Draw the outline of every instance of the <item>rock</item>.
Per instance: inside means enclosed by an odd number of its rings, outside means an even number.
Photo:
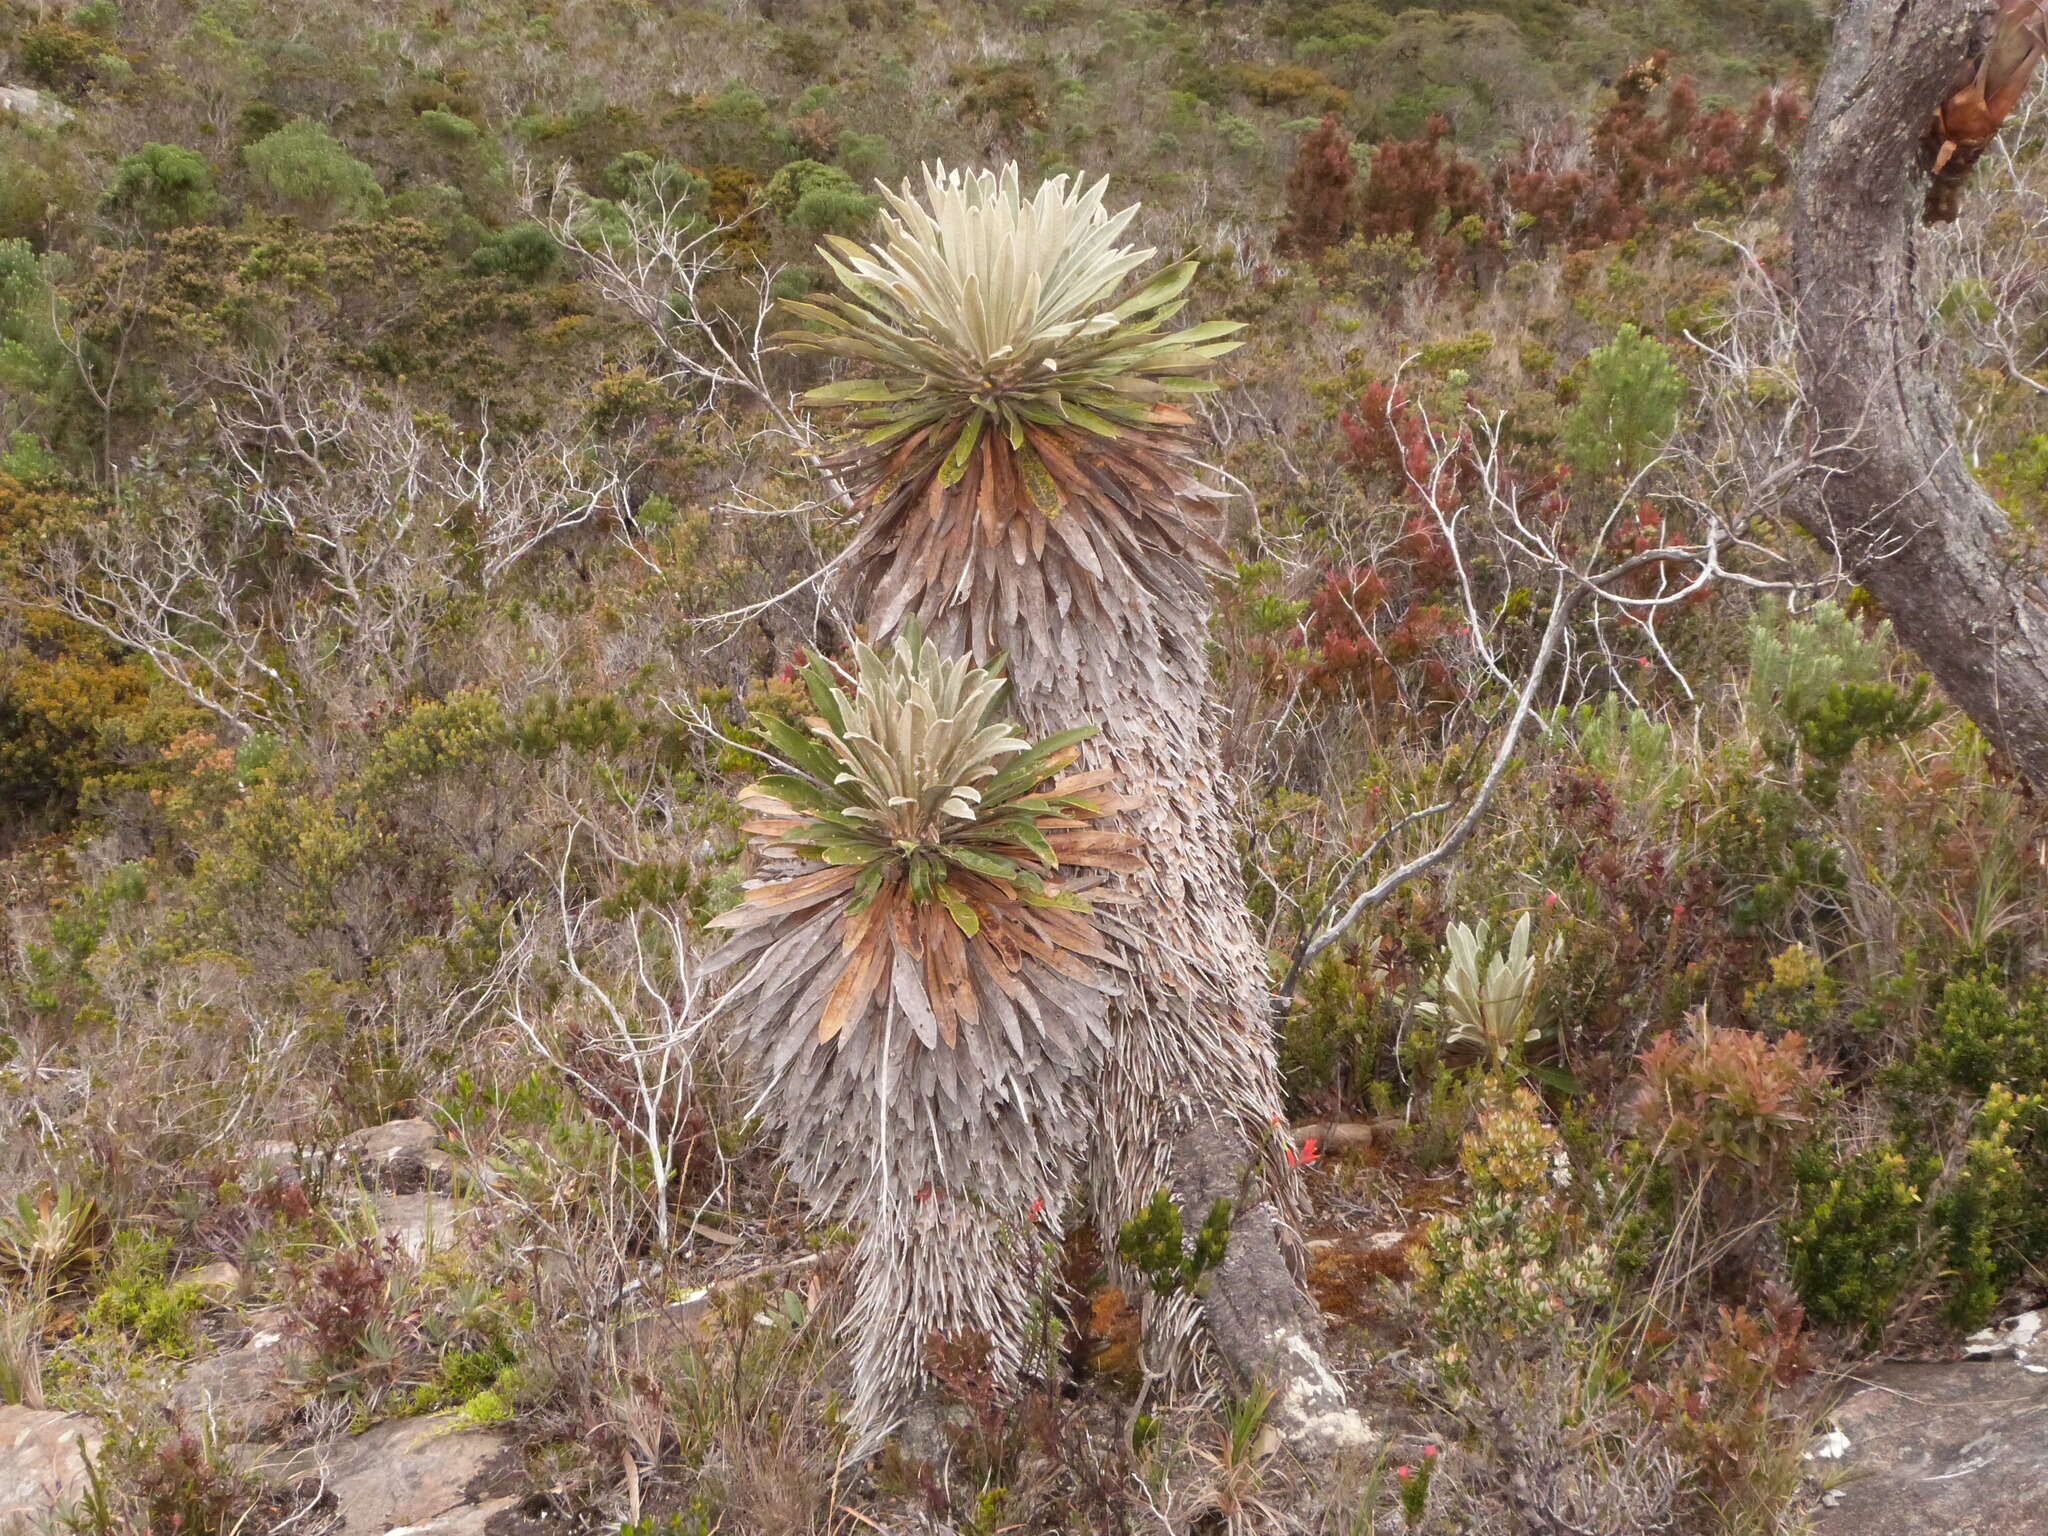
[[[1866,1385],[1836,1409],[1834,1432],[1817,1446],[1813,1463],[1833,1486],[1813,1529],[1821,1536],[2048,1536],[2048,1374],[2001,1361],[1950,1363],[1888,1363],[1868,1373]]]
[[[709,1290],[700,1290],[695,1294],[652,1313],[628,1321],[619,1330],[617,1341],[621,1359],[633,1364],[666,1359],[694,1340],[706,1338],[705,1326],[711,1315]]]
[[[197,1269],[184,1272],[176,1277],[173,1286],[194,1286],[203,1292],[209,1301],[216,1305],[225,1305],[239,1295],[242,1287],[243,1275],[238,1266],[228,1260],[220,1260]]]
[[[0,86],[0,112],[11,113],[30,122],[47,127],[59,127],[71,121],[74,116],[73,110],[57,99],[30,88],[17,86]]]
[[[428,1189],[445,1192],[453,1189],[455,1160],[439,1148],[439,1134],[430,1122],[420,1119],[400,1119],[351,1133],[340,1142],[336,1151],[342,1168],[393,1193],[406,1194]]]
[[[0,1406],[0,1536],[22,1536],[80,1496],[86,1487],[86,1454],[96,1451],[103,1436],[93,1421],[84,1417],[17,1406]]]
[[[465,1504],[425,1522],[390,1532],[386,1536],[496,1536],[519,1521],[517,1513],[521,1500],[515,1497],[502,1497],[475,1504]]]
[[[222,1441],[265,1441],[275,1438],[289,1422],[294,1408],[289,1387],[291,1352],[284,1347],[284,1335],[275,1329],[259,1329],[244,1346],[212,1355],[192,1364],[168,1392],[173,1406],[192,1419],[211,1421]]]
[[[2037,1364],[2048,1370],[2048,1337],[2043,1336],[2044,1325],[2048,1320],[2041,1311],[2026,1311],[1973,1335],[1965,1343],[1965,1357],[1975,1360],[2013,1359],[2023,1364]]]
[[[357,1437],[320,1446],[298,1458],[292,1470],[301,1479],[319,1478],[335,1499],[338,1523],[333,1536],[381,1536],[402,1531],[412,1536],[429,1529],[437,1536],[482,1536],[486,1521],[516,1505],[523,1472],[512,1440],[504,1434],[472,1426],[457,1413],[385,1422]]]
[[[433,1254],[447,1251],[458,1238],[458,1228],[473,1214],[468,1208],[456,1206],[448,1195],[427,1192],[399,1195],[384,1194],[372,1198],[370,1205],[380,1236],[396,1239],[400,1251],[416,1261]]]

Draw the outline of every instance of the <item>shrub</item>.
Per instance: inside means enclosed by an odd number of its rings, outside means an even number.
[[[1342,131],[1335,113],[1331,113],[1301,139],[1286,190],[1288,214],[1281,233],[1282,247],[1314,257],[1348,236],[1351,223],[1351,193],[1356,174],[1349,136]]]
[[[1795,1032],[1774,1042],[1750,1031],[1714,1027],[1701,1014],[1691,1035],[1663,1034],[1637,1058],[1642,1076],[1630,1108],[1635,1127],[1656,1158],[1700,1184],[1719,1180],[1766,1187],[1772,1184],[1810,1134],[1827,1072],[1809,1059],[1804,1039]]]
[[[350,155],[346,147],[323,125],[301,117],[248,146],[243,152],[246,164],[269,199],[284,210],[321,224],[367,217],[382,204],[382,192],[372,168]]]
[[[105,41],[82,29],[55,21],[45,21],[29,26],[20,34],[18,57],[22,74],[29,80],[60,93],[75,95],[90,87],[108,67],[109,61],[120,62]]]
[[[122,159],[102,204],[108,211],[136,219],[147,228],[161,230],[199,223],[210,215],[218,202],[211,165],[195,151],[162,143],[148,143]]]
[[[1450,132],[1449,119],[1437,114],[1428,120],[1420,139],[1384,142],[1374,150],[1368,181],[1359,198],[1358,222],[1361,232],[1371,239],[1409,235],[1427,254],[1437,255],[1444,245],[1444,233],[1470,216],[1484,217],[1491,199],[1484,175],[1445,144]]]
[[[1125,1222],[1118,1231],[1118,1256],[1147,1279],[1154,1292],[1161,1296],[1196,1288],[1202,1276],[1222,1262],[1227,1248],[1232,1217],[1232,1202],[1226,1199],[1213,1203],[1191,1245],[1185,1239],[1181,1208],[1168,1189],[1161,1188],[1142,1213]]]
[[[471,268],[482,276],[501,276],[523,283],[538,282],[552,275],[560,265],[561,251],[549,231],[540,223],[528,221],[512,225],[489,236],[478,247],[471,257]]]
[[[1507,1089],[1494,1082],[1475,1126],[1466,1136],[1458,1158],[1469,1185],[1465,1206],[1432,1222],[1417,1271],[1418,1288],[1431,1305],[1431,1326],[1447,1340],[1448,1361],[1455,1366],[1472,1348],[1494,1349],[1541,1330],[1569,1309],[1609,1299],[1614,1289],[1609,1254],[1600,1243],[1581,1241],[1565,1194],[1569,1179],[1562,1138],[1542,1117],[1539,1102],[1526,1088]]]
[[[89,779],[117,768],[109,739],[111,727],[138,719],[149,706],[149,686],[145,668],[93,632],[54,615],[33,613],[22,616],[13,646],[0,646],[0,807],[73,807]]]
[[[353,1364],[374,1332],[390,1323],[395,1247],[380,1248],[368,1240],[357,1240],[318,1263],[293,1270],[288,1277],[289,1324],[293,1333],[306,1343],[320,1367],[332,1370]]]
[[[1969,1332],[1986,1324],[2004,1288],[2024,1271],[2026,1255],[2020,1241],[2030,1216],[2038,1216],[2048,1183],[2029,1179],[2014,1141],[2027,1141],[2031,1125],[2036,1139],[2045,1128],[2041,1097],[2019,1097],[2000,1087],[1993,1089],[1975,1119],[1959,1168],[1933,1203],[1930,1213],[1938,1236],[1945,1320],[1958,1331]]]
[[[55,305],[46,262],[25,239],[0,239],[0,383],[30,395],[47,389],[60,370],[64,353],[50,323]],[[15,466],[0,466],[0,518],[18,490],[13,482],[25,478]],[[0,536],[12,531],[0,525]]]
[[[1589,478],[1614,475],[1627,479],[1656,457],[1674,431],[1687,386],[1665,346],[1626,324],[1611,342],[1593,352],[1587,360],[1585,380],[1566,424],[1563,445],[1564,456],[1577,472]]]
[[[1819,1323],[1858,1330],[1873,1343],[1881,1336],[1919,1262],[1924,1167],[1916,1169],[1896,1147],[1884,1146],[1842,1160],[1815,1143],[1797,1161],[1795,1204],[1783,1224],[1791,1282],[1806,1309]]]
[[[124,1536],[128,1533],[175,1533],[179,1536],[235,1536],[241,1532],[271,1528],[287,1516],[290,1501],[218,1444],[209,1429],[194,1430],[176,1417],[167,1422],[141,1428],[117,1423],[95,1465],[87,1493],[56,1527],[72,1536]]]
[[[480,134],[477,124],[466,117],[452,111],[439,108],[431,108],[418,114],[420,123],[431,136],[445,144],[457,147],[465,147],[476,142]]]
[[[1902,688],[1889,681],[1890,625],[1882,622],[1866,632],[1839,604],[1824,600],[1804,616],[1785,624],[1781,607],[1766,605],[1751,622],[1749,706],[1769,749],[1783,762],[1801,754],[1806,762],[1801,782],[1817,804],[1830,805],[1838,794],[1842,772],[1860,746],[1885,747],[1914,736],[1938,718],[1939,708],[1927,702],[1931,684],[1924,675]]]
[[[1891,1088],[1917,1095],[1961,1094],[1977,1100],[2001,1082],[2027,1094],[2048,1089],[2048,983],[2036,981],[2013,994],[1982,970],[1950,979],[1934,1003],[1931,1027],[1904,1061],[1885,1074]]]
[[[1686,1529],[1731,1530],[1774,1530],[1793,1488],[1804,1480],[1805,1467],[1797,1451],[1804,1419],[1786,1393],[1809,1375],[1819,1363],[1806,1333],[1804,1310],[1779,1288],[1770,1289],[1760,1310],[1719,1307],[1712,1334],[1695,1341],[1675,1369],[1635,1390],[1688,1468],[1691,1495],[1707,1524]]]
[[[200,1286],[167,1284],[168,1244],[131,1228],[115,1235],[112,1266],[105,1284],[85,1312],[88,1325],[121,1334],[145,1351],[178,1359],[191,1352],[194,1320],[208,1305]]]
[[[850,236],[859,233],[881,208],[880,197],[862,194],[850,175],[837,167],[802,159],[783,166],[768,182],[762,195],[768,207],[789,227],[812,240],[829,234]]]

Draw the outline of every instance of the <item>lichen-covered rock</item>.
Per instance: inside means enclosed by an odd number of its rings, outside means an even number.
[[[71,121],[74,115],[71,109],[56,98],[28,87],[0,85],[0,113],[12,114],[32,123],[47,127],[59,127]]]
[[[1815,1528],[1821,1536],[2048,1536],[2048,1368],[2007,1359],[1950,1363],[1888,1363],[1868,1373],[1866,1385],[1836,1409],[1834,1431],[1815,1449],[1812,1463],[1831,1487]]]
[[[102,1437],[97,1424],[85,1417],[12,1405],[0,1407],[0,1536],[24,1536],[79,1497],[86,1485],[86,1455],[96,1450]]]
[[[337,1149],[340,1166],[367,1182],[397,1194],[408,1194],[424,1190],[447,1191],[453,1188],[455,1160],[439,1147],[439,1136],[432,1123],[421,1119],[399,1119],[359,1130],[343,1138]]]
[[[471,1425],[457,1413],[388,1421],[359,1436],[314,1448],[293,1470],[295,1476],[320,1478],[335,1501],[336,1536],[386,1536],[389,1532],[431,1530],[438,1536],[479,1536],[493,1516],[512,1511],[521,1480],[518,1454],[509,1436]]]
[[[275,1438],[291,1419],[293,1403],[289,1382],[292,1352],[286,1348],[281,1329],[260,1326],[245,1345],[198,1360],[170,1389],[171,1403],[191,1420],[211,1423],[222,1440],[262,1442]]]

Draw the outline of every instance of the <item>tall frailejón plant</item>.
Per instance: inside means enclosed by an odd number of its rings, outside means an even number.
[[[1017,720],[1036,736],[1099,721],[1081,759],[1135,799],[1118,824],[1141,842],[1145,862],[1114,877],[1131,906],[1110,939],[1124,982],[1109,1004],[1109,1043],[1091,1111],[1091,1190],[1097,1226],[1113,1234],[1167,1189],[1197,1229],[1222,1200],[1235,1212],[1225,1257],[1199,1289],[1156,1302],[1150,1336],[1179,1353],[1200,1315],[1236,1373],[1274,1389],[1271,1418],[1304,1449],[1356,1444],[1365,1430],[1318,1356],[1315,1320],[1285,1262],[1280,1204],[1289,1178],[1275,1133],[1280,1103],[1267,1020],[1266,965],[1243,900],[1206,656],[1210,573],[1223,563],[1221,497],[1204,478],[1190,405],[1241,327],[1229,321],[1171,328],[1196,268],[1185,261],[1134,284],[1153,251],[1121,243],[1138,210],[1107,210],[1103,186],[1054,178],[1026,198],[1015,169],[967,174],[939,166],[887,196],[881,239],[870,247],[835,238],[823,250],[844,291],[790,307],[806,326],[781,337],[789,347],[851,362],[856,374],[811,392],[810,404],[848,417],[849,440],[830,463],[862,514],[839,587],[851,611],[881,638],[914,623],[948,656],[1008,656]]]
[[[1040,1283],[1041,1215],[1061,1203],[1085,1141],[1087,1085],[1103,1059],[1122,964],[1088,891],[1110,873],[1137,869],[1132,837],[1093,825],[1129,802],[1105,792],[1106,771],[1069,772],[1088,727],[1032,744],[1000,712],[1006,684],[998,672],[946,659],[911,627],[886,650],[859,645],[850,677],[817,660],[800,671],[816,714],[803,729],[764,715],[755,722],[782,765],[742,793],[759,867],[742,903],[713,922],[734,935],[709,964],[742,969],[727,998],[733,1038],[763,1081],[761,1110],[802,1189],[825,1220],[862,1223],[853,1313],[857,1413],[870,1435],[886,1430],[916,1393],[930,1336],[986,1332],[1000,1372],[1014,1374]]]

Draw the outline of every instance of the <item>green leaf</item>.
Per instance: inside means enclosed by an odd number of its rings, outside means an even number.
[[[1166,346],[1189,346],[1209,342],[1232,335],[1247,328],[1244,322],[1220,320],[1199,324],[1176,333],[1164,339]]]
[[[1119,319],[1126,319],[1162,305],[1179,296],[1192,280],[1199,266],[1191,260],[1178,263],[1163,270],[1147,283],[1139,292],[1112,311]]]
[[[969,461],[981,438],[986,418],[982,413],[976,413],[968,417],[939,470],[939,481],[942,486],[951,487],[964,478]]]
[[[1099,734],[1099,727],[1091,724],[1072,728],[1042,739],[1004,766],[982,789],[983,805],[999,805],[1020,791],[1030,789],[1047,775],[1042,765],[1058,754]]]
[[[1014,827],[1014,835],[1018,843],[1031,850],[1038,858],[1041,864],[1049,870],[1058,870],[1059,864],[1055,850],[1035,823],[1025,820]]]
[[[945,849],[945,856],[952,862],[974,873],[1013,884],[1023,884],[1031,879],[1027,870],[1010,859],[955,844],[948,844]]]
[[[787,722],[771,715],[757,714],[753,718],[754,727],[790,764],[824,784],[830,784],[843,765],[827,745],[806,731],[798,730]]]
[[[970,904],[953,891],[950,885],[941,883],[937,888],[936,895],[946,908],[955,923],[966,937],[973,938],[979,933],[979,919]]]
[[[842,811],[844,800],[809,780],[788,774],[770,774],[756,781],[756,788],[799,809],[826,814]]]
[[[1067,417],[1070,422],[1098,436],[1111,439],[1120,439],[1125,435],[1122,428],[1104,417],[1076,403],[1068,402],[1065,408]]]
[[[807,405],[826,405],[848,403],[891,403],[917,398],[919,390],[895,386],[881,380],[855,379],[826,384],[806,391],[802,398]]]

